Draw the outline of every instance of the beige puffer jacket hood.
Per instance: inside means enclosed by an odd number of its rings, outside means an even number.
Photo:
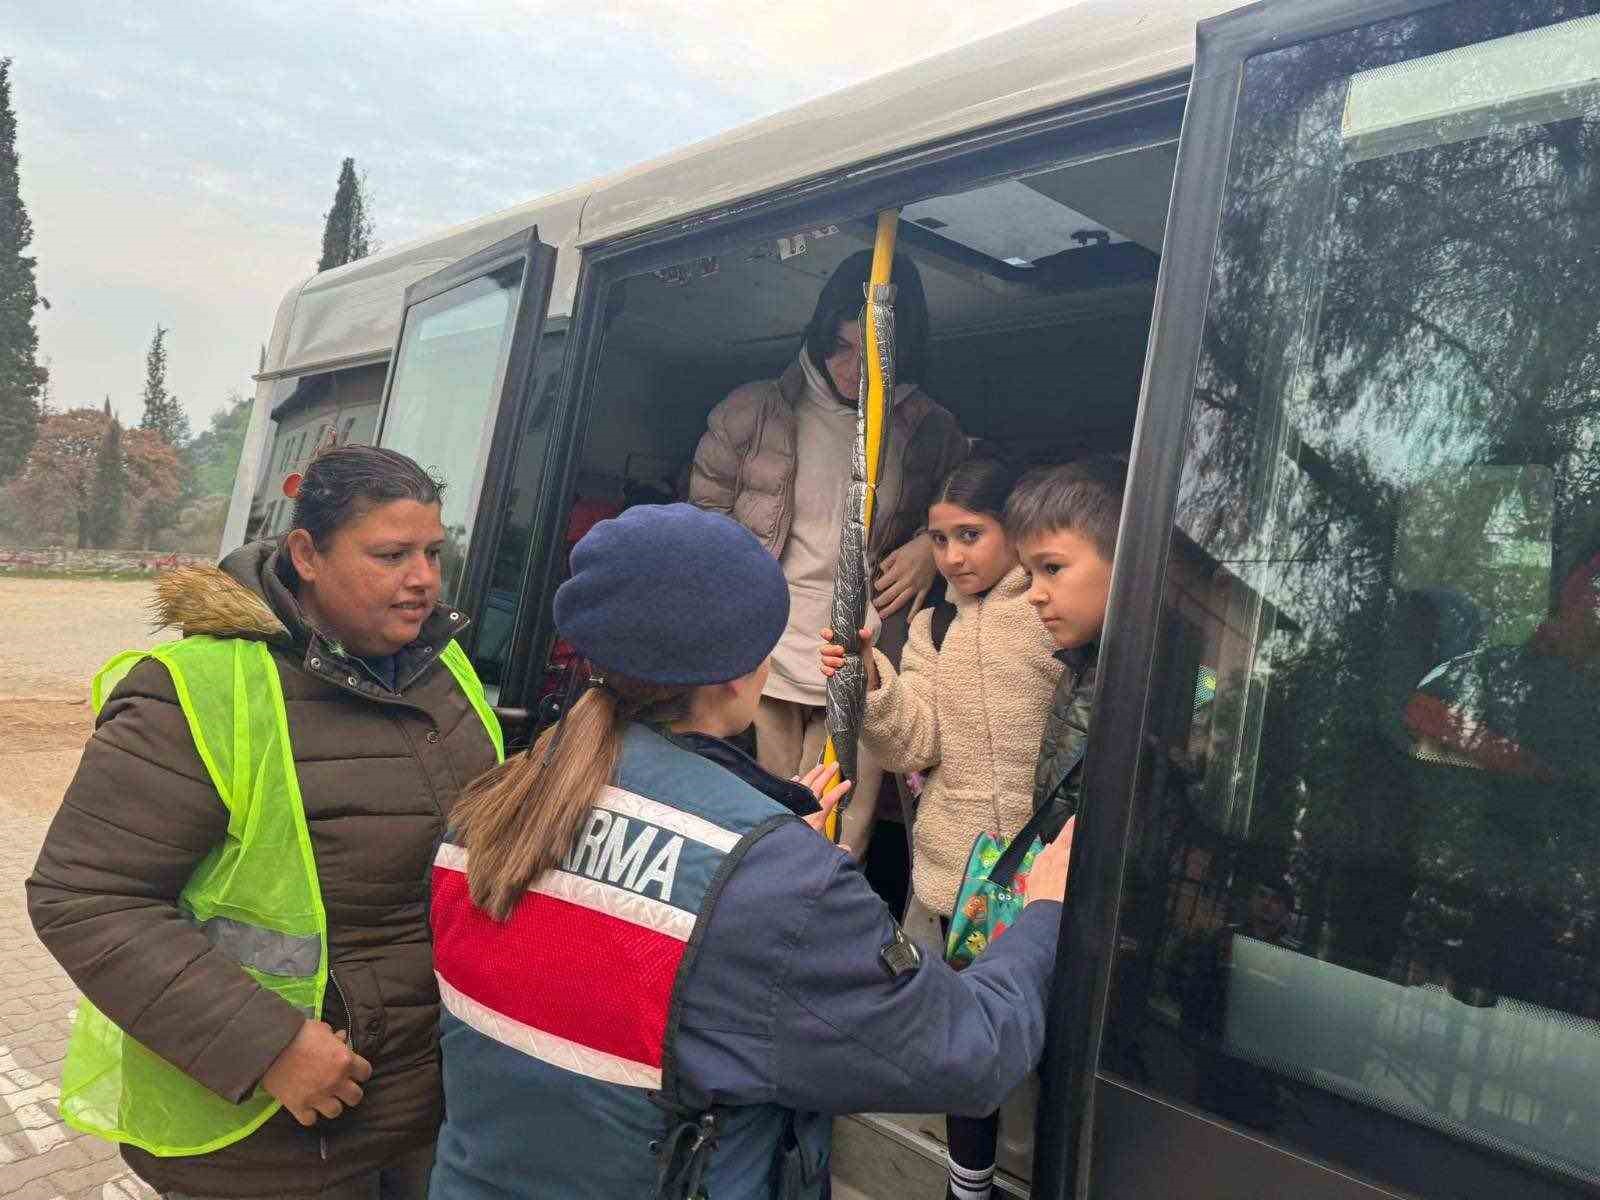
[[[973,839],[984,830],[1012,837],[1032,815],[1034,775],[1046,718],[1063,665],[1054,657],[1055,643],[1026,599],[1029,578],[1016,567],[982,598],[956,596],[957,614],[937,651],[931,640],[931,608],[915,616],[898,672],[881,652],[874,652],[881,683],[868,697],[862,738],[888,771],[929,770],[914,825],[913,890],[929,910],[947,917],[952,912]]]

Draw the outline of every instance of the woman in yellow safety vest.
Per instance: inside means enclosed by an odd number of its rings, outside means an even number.
[[[242,547],[218,567],[177,571],[158,585],[158,617],[184,637],[113,659],[94,681],[98,724],[27,884],[34,929],[85,994],[63,1069],[61,1110],[71,1125],[116,1141],[134,1172],[169,1197],[424,1197],[442,1106],[436,1043],[437,997],[427,927],[427,867],[460,788],[503,756],[500,731],[457,638],[467,620],[440,598],[441,486],[413,461],[391,451],[350,445],[319,454],[299,482],[292,532]]]

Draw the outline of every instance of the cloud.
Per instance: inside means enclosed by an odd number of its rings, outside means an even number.
[[[368,177],[379,241],[390,245],[611,172],[792,104],[1059,7],[1061,0],[1011,0],[997,24],[994,7],[956,0],[881,0],[873,5],[816,0],[774,4],[668,0],[522,0],[215,0],[205,5],[152,5],[125,0],[54,0],[7,18],[25,197],[35,224],[41,287],[55,306],[39,318],[58,405],[94,402],[109,391],[125,414],[136,409],[144,350],[155,322],[171,326],[171,381],[199,428],[231,388],[246,388],[281,295],[313,267],[341,158],[351,154]]]

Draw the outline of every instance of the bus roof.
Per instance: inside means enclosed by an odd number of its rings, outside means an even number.
[[[296,283],[281,303],[269,348],[265,375],[283,376],[387,357],[395,336],[406,286],[521,229],[537,223],[542,240],[559,250],[549,314],[569,316],[576,286],[579,246],[602,243],[914,148],[1185,70],[1192,64],[1196,22],[1239,6],[1239,0],[1088,0],[1041,19],[822,97],[610,176],[422,238]]]

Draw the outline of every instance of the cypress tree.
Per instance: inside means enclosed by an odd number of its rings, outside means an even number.
[[[32,240],[31,222],[20,195],[15,116],[11,105],[10,58],[0,58],[0,483],[20,472],[36,439],[40,415],[40,400],[48,373],[37,361],[37,333],[34,323],[34,308],[49,305],[38,295],[35,278],[35,258],[22,253]]]
[[[90,501],[87,536],[90,545],[97,548],[110,548],[114,546],[123,524],[126,498],[126,469],[121,444],[121,427],[111,411],[110,400],[107,396],[104,409],[107,423],[98,454]]]
[[[144,410],[140,428],[154,431],[175,449],[181,448],[189,439],[190,431],[188,419],[178,399],[167,391],[167,355],[164,340],[170,331],[157,324],[147,355],[146,366],[146,380],[143,395]]]
[[[342,162],[332,207],[326,212],[321,255],[317,268],[319,272],[364,258],[369,253],[373,224],[367,209],[365,176],[357,176],[353,157],[345,157]]]

